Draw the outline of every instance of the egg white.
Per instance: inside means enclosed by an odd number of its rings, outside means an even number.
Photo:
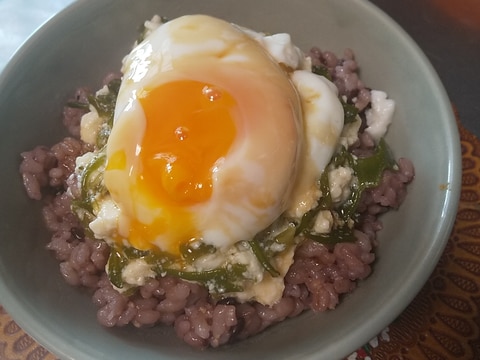
[[[336,150],[344,124],[344,112],[343,107],[338,98],[338,91],[334,84],[323,76],[319,76],[309,71],[297,70],[290,76],[300,96],[303,110],[304,132],[304,141],[300,158],[297,179],[290,200],[287,212],[292,218],[299,218],[309,210],[316,205],[316,201],[321,195],[317,182]]]

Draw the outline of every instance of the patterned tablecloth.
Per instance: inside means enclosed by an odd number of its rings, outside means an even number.
[[[348,359],[417,360],[441,360],[458,359],[463,360],[480,359],[480,140],[459,124],[462,145],[463,163],[462,191],[457,219],[446,248],[437,267],[419,294],[403,313],[381,334],[349,357]],[[51,360],[56,358],[25,333],[0,306],[0,360]]]

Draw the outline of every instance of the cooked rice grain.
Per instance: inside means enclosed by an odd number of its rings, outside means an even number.
[[[233,299],[213,300],[203,286],[169,276],[149,280],[131,297],[118,293],[109,282],[104,270],[110,249],[104,242],[90,238],[70,209],[71,199],[65,192],[69,184],[67,179],[74,169],[76,157],[88,151],[88,147],[78,139],[80,120],[85,110],[65,107],[63,122],[72,134],[50,148],[40,146],[21,154],[23,159],[20,169],[28,196],[35,200],[45,199],[43,214],[47,228],[53,233],[47,248],[53,252],[60,263],[60,271],[67,283],[92,289],[94,303],[98,306],[97,318],[101,324],[108,327],[132,325],[136,327],[150,327],[158,324],[173,325],[177,336],[193,347],[217,347],[228,342],[247,338],[274,324],[298,315],[308,309],[319,312],[335,308],[343,295],[352,291],[356,286],[357,281],[365,278],[371,273],[371,265],[375,259],[376,233],[383,228],[377,216],[393,208],[397,208],[406,196],[406,185],[415,177],[412,163],[406,159],[399,159],[399,171],[386,171],[379,186],[364,193],[360,207],[362,212],[360,228],[355,231],[356,242],[352,243],[341,243],[331,247],[308,240],[297,249],[294,262],[285,279],[285,289],[282,300],[270,307],[255,303],[238,303]],[[370,92],[358,78],[358,68],[352,51],[347,50],[342,58],[337,58],[335,54],[314,48],[310,53],[314,65],[322,65],[328,68],[329,73],[340,92],[360,110],[366,109],[370,101]],[[355,150],[360,154],[371,153],[374,142],[365,134],[360,138]],[[71,100],[84,102],[89,93],[86,89],[80,89]],[[106,84],[115,75],[110,75],[105,80]]]

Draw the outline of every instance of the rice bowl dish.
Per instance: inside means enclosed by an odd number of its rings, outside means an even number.
[[[371,90],[358,79],[358,66],[352,51],[346,51],[342,57],[315,48],[299,62],[298,71],[304,71],[302,61],[309,58],[318,75],[335,85],[338,104],[353,105],[359,112],[360,123],[355,126],[362,136],[348,140],[341,127],[323,166],[314,176],[319,192],[332,192],[336,180],[326,179],[327,188],[320,189],[322,172],[327,172],[348,178],[339,193],[340,204],[353,201],[349,197],[358,182],[359,167],[348,167],[344,155],[339,155],[337,144],[346,144],[355,158],[380,158],[381,171],[388,179],[386,183],[375,183],[355,205],[356,215],[350,219],[343,219],[341,226],[329,219],[339,217],[323,204],[321,217],[318,210],[312,215],[315,219],[306,228],[301,225],[303,216],[322,202],[316,197],[314,203],[301,211],[297,205],[291,206],[290,197],[273,204],[273,213],[246,235],[223,243],[208,232],[201,232],[195,222],[193,226],[196,230],[186,236],[194,240],[187,244],[160,234],[145,242],[132,242],[118,230],[126,229],[124,234],[132,234],[133,223],[146,224],[145,218],[131,218],[123,224],[117,220],[125,216],[116,216],[117,226],[104,225],[109,216],[107,206],[112,203],[126,214],[143,214],[138,209],[150,204],[150,200],[137,205],[123,202],[125,192],[119,182],[105,180],[106,190],[85,218],[85,208],[72,207],[72,203],[84,203],[83,194],[92,190],[92,166],[106,144],[107,169],[110,164],[123,163],[112,156],[122,150],[124,140],[111,140],[122,121],[119,114],[126,108],[119,99],[125,98],[127,71],[106,77],[103,88],[96,92],[80,89],[74,98],[68,101],[64,111],[64,121],[71,132],[70,136],[52,147],[38,147],[32,152],[24,153],[21,169],[29,195],[34,198],[47,197],[47,205],[43,211],[48,227],[55,234],[48,246],[60,261],[61,274],[68,283],[92,289],[94,302],[98,307],[97,319],[107,327],[133,324],[136,328],[161,323],[175,326],[176,335],[194,347],[215,347],[249,337],[284,319],[296,316],[308,308],[317,311],[333,310],[341,300],[341,295],[353,291],[357,280],[368,277],[375,258],[373,250],[378,244],[375,233],[383,227],[376,217],[390,207],[397,208],[406,196],[405,186],[413,179],[413,168],[409,161],[401,159],[394,164],[382,139],[387,125],[377,138],[364,129],[376,127],[367,123],[367,112],[391,103],[384,92]],[[108,96],[116,101],[114,124],[102,145],[98,146],[98,135],[104,127],[105,121],[88,134],[83,119],[103,118],[95,105]],[[294,152],[279,157],[291,164],[304,150],[294,146]],[[288,188],[279,188],[278,193],[293,194],[303,192],[288,182]],[[238,278],[227,270],[255,263],[254,269],[242,269]],[[285,133],[302,133],[294,119],[292,128],[286,128]],[[206,274],[220,274],[223,270],[227,274],[216,278],[202,278]],[[260,289],[266,286],[274,290],[266,298]],[[324,240],[332,230],[336,230],[337,239]],[[145,198],[142,192],[135,192],[134,200]],[[136,165],[128,160],[125,169],[134,169]],[[223,255],[212,262],[212,254]],[[334,166],[330,160],[334,154],[337,160]],[[137,249],[124,251],[115,246]],[[347,108],[342,107],[342,123]],[[155,254],[153,263],[145,260]],[[258,233],[269,236],[258,238]],[[175,253],[177,258],[168,263]],[[304,198],[297,203],[306,204]],[[266,241],[274,243],[266,247]],[[123,188],[132,189],[132,184]],[[113,192],[118,196],[108,197]],[[174,217],[181,213],[175,210]],[[201,248],[200,255],[194,252]]]
[[[34,199],[48,198],[43,214],[53,240],[46,246],[56,254],[63,277],[68,283],[94,289],[93,300],[99,307],[97,317],[104,326],[133,326],[173,325],[178,336],[194,347],[217,347],[228,342],[249,337],[278,322],[311,309],[318,312],[335,309],[342,294],[352,292],[356,281],[368,277],[375,258],[376,232],[383,228],[378,216],[392,209],[398,209],[414,176],[413,163],[402,158],[396,163],[383,139],[392,120],[395,104],[383,91],[367,89],[357,76],[358,66],[350,49],[339,60],[333,53],[314,48],[307,57],[294,45],[287,34],[266,35],[204,15],[190,15],[163,22],[158,15],[145,22],[142,37],[128,56],[124,58],[121,77],[107,76],[104,87],[94,95],[82,88],[66,106],[63,122],[69,126],[72,135],[49,149],[43,145],[23,154],[20,169],[28,195]]]

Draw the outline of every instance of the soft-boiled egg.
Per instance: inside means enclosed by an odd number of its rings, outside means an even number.
[[[139,249],[158,249],[176,255],[181,245],[198,239],[219,249],[227,248],[241,240],[248,240],[269,225],[291,205],[290,199],[303,149],[304,136],[302,103],[288,72],[265,49],[261,44],[239,28],[219,19],[201,15],[190,15],[167,22],[154,31],[124,59],[124,74],[117,101],[113,128],[107,144],[107,165],[103,180],[119,210],[118,229],[114,237]]]

